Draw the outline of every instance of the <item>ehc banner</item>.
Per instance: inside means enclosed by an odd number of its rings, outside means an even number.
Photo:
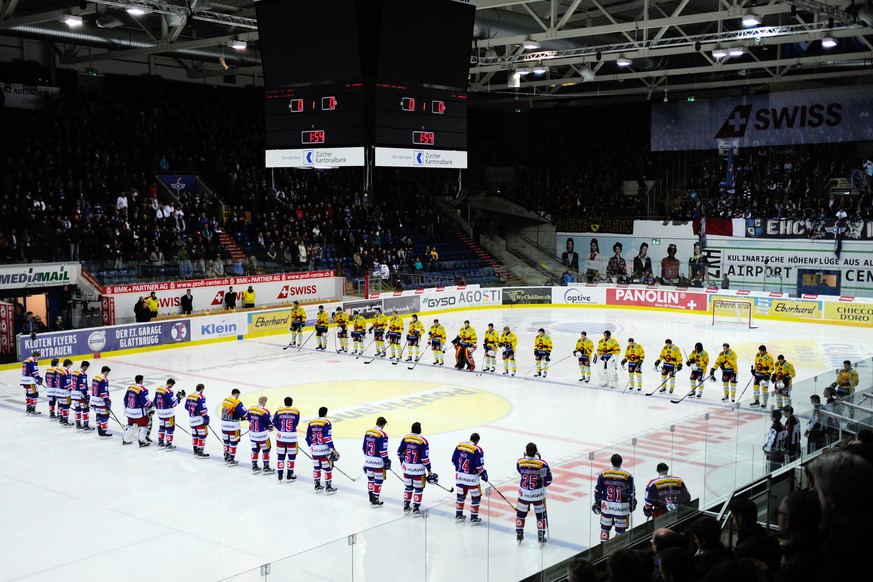
[[[794,144],[831,143],[850,141],[867,141],[873,139],[873,116],[870,112],[870,104],[873,100],[873,89],[861,87],[853,88],[834,88],[686,102],[652,103],[651,146],[652,151],[662,151],[717,148],[719,139],[737,139],[740,147],[751,147]]]

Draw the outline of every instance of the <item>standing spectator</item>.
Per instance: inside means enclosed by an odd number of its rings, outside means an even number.
[[[594,491],[594,503],[591,511],[600,516],[601,532],[601,541],[607,541],[610,536],[610,530],[614,527],[617,535],[624,534],[628,527],[630,514],[636,509],[637,502],[633,477],[630,473],[621,469],[623,460],[620,454],[613,454],[610,459],[612,467],[600,473],[597,480]]]
[[[789,435],[781,421],[782,417],[782,413],[778,410],[771,410],[771,416],[772,424],[768,432],[766,441],[763,448],[767,462],[767,471],[772,472],[782,467],[784,463],[786,444]]]
[[[721,527],[719,521],[714,517],[707,515],[696,519],[690,526],[690,532],[697,549],[694,559],[698,579],[703,579],[712,568],[723,561],[732,561],[732,552],[721,543]]]
[[[643,512],[647,517],[658,517],[680,506],[690,502],[691,496],[683,480],[679,477],[668,476],[669,466],[661,461],[657,466],[658,477],[650,481],[646,488]]]
[[[156,292],[152,291],[149,296],[146,300],[146,304],[148,308],[149,321],[158,318],[159,302],[156,296]]]
[[[804,579],[818,579],[820,562],[817,554],[822,542],[819,526],[821,522],[821,507],[816,491],[803,490],[792,492],[782,499],[777,510],[777,522],[782,543],[781,548],[782,562],[775,576],[775,582],[794,582]]]
[[[65,331],[66,329],[62,316],[57,316],[52,331],[58,332],[59,331]]]
[[[232,286],[230,286],[228,290],[224,295],[224,301],[225,309],[229,311],[231,310],[235,310],[236,306],[236,300],[237,298]]]
[[[732,522],[737,531],[737,536],[734,551],[735,559],[749,558],[760,561],[767,565],[771,573],[777,570],[781,561],[778,539],[770,534],[758,523],[758,507],[753,501],[747,498],[736,498],[729,506]]]
[[[116,209],[119,215],[123,216],[126,221],[128,214],[128,199],[126,193],[122,191],[117,198],[116,203]]]
[[[192,314],[193,308],[193,298],[191,290],[192,289],[188,289],[186,293],[180,299],[180,303],[183,314],[188,315]]]
[[[243,294],[244,308],[247,309],[253,309],[255,306],[256,293],[250,284],[247,289]]]
[[[139,323],[149,321],[149,311],[143,296],[140,296],[136,303],[134,307],[135,321]]]

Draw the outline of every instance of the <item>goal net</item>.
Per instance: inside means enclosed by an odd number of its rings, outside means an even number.
[[[753,302],[749,300],[731,300],[714,298],[711,305],[712,319],[712,324],[732,324],[745,326],[751,329],[758,327],[754,320],[753,313]]]

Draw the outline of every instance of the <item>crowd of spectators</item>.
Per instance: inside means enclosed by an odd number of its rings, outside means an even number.
[[[772,516],[762,518],[758,505],[751,498],[737,497],[727,506],[730,518],[726,536],[721,523],[714,517],[707,515],[699,517],[685,530],[662,528],[653,531],[650,552],[625,548],[612,552],[607,560],[608,582],[817,582],[855,577],[868,568],[865,551],[870,536],[868,530],[873,514],[873,507],[862,500],[873,485],[873,433],[859,430],[858,438],[842,448],[827,450],[805,467],[809,486],[784,495],[774,506]],[[568,565],[568,582],[597,582],[597,569],[587,560],[578,557]],[[761,525],[762,520],[774,524],[778,531],[771,532]]]

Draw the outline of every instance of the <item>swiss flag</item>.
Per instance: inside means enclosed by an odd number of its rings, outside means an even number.
[[[281,289],[277,297],[277,299],[286,299],[289,295],[289,290],[287,285]]]
[[[216,294],[211,304],[212,305],[222,305],[223,303],[224,293],[226,293],[222,290],[221,290],[216,293]]]

